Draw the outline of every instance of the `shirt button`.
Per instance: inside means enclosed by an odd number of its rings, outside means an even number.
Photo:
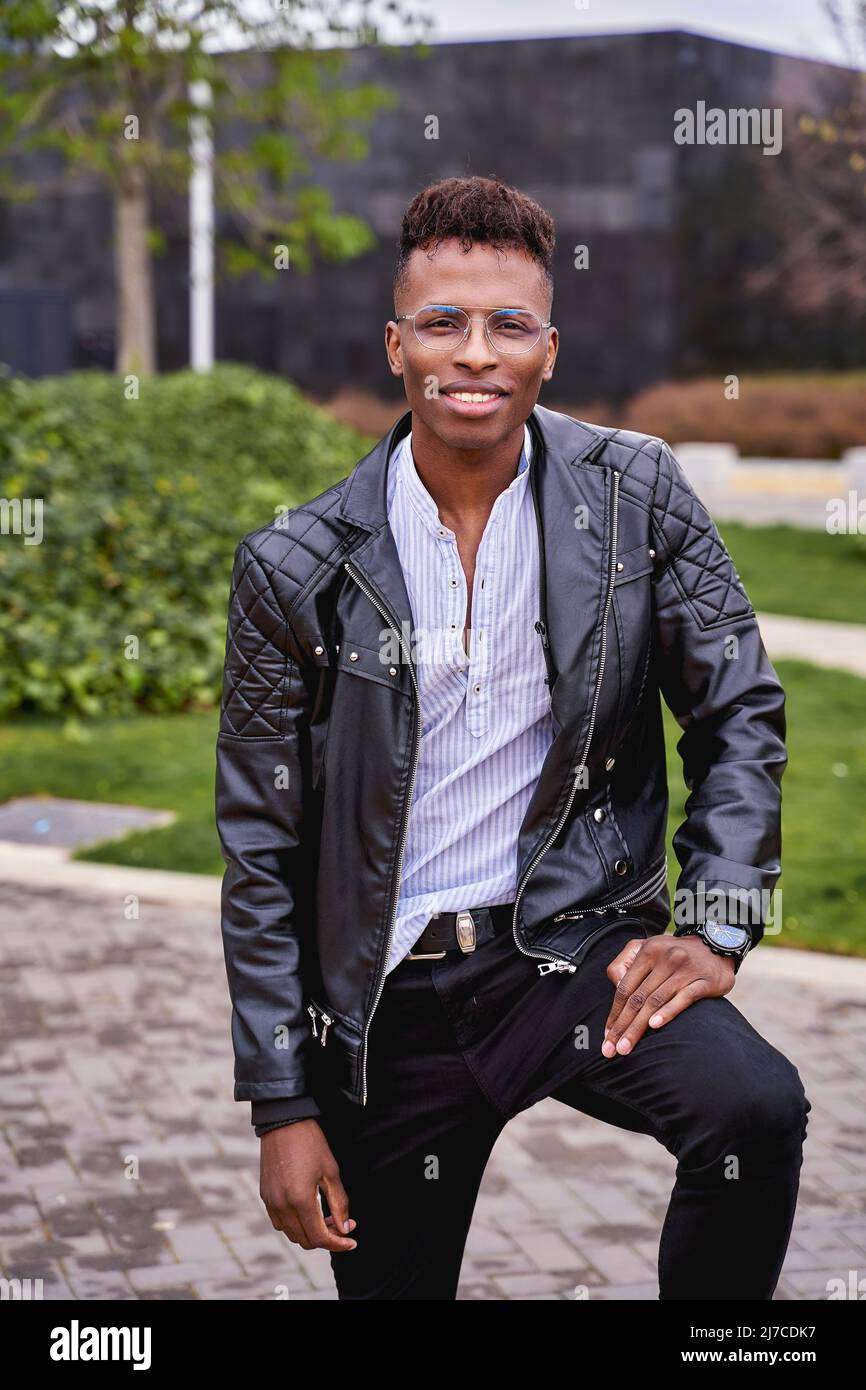
[[[441,536],[445,536],[447,534],[446,529],[441,526],[437,528],[437,534]]]
[[[476,683],[473,687],[475,693],[480,693],[481,687],[480,683]]]
[[[451,578],[450,583],[450,587],[458,587],[458,582],[457,578]]]

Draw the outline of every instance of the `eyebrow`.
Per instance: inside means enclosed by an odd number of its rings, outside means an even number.
[[[513,313],[526,312],[534,312],[526,306],[521,307],[513,306],[461,306],[450,304],[430,303],[428,307],[438,309],[448,310],[451,309],[487,308],[489,312]]]

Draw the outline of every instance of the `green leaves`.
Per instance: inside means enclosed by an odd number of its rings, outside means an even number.
[[[310,405],[292,383],[236,364],[222,364],[208,376],[186,371],[147,380],[140,401],[124,400],[122,377],[94,371],[32,381],[0,377],[0,497],[43,499],[42,543],[28,546],[23,535],[0,534],[0,717],[19,709],[87,715],[189,709],[218,701],[232,558],[239,538],[348,473],[371,443]]]
[[[395,107],[397,95],[379,84],[349,79],[347,62],[351,45],[379,42],[370,4],[348,19],[342,0],[288,0],[264,6],[253,0],[198,0],[194,6],[166,4],[164,0],[6,0],[0,7],[0,154],[42,150],[60,156],[60,173],[38,186],[17,184],[10,170],[0,167],[0,196],[21,201],[58,186],[68,171],[82,169],[101,180],[116,200],[134,184],[140,195],[140,217],[146,217],[146,194],[159,190],[185,193],[191,171],[190,118],[197,110],[189,85],[202,77],[210,83],[215,202],[231,214],[234,241],[221,244],[223,268],[230,274],[255,273],[273,279],[275,246],[289,246],[292,270],[308,272],[317,250],[329,260],[351,259],[376,245],[372,230],[362,218],[333,213],[330,197],[318,183],[313,161],[359,161],[370,152],[366,130],[379,110]],[[408,38],[427,22],[395,3],[384,7],[401,20]],[[126,269],[127,295],[147,292],[143,272],[133,264]],[[146,237],[151,254],[163,251],[161,233],[151,226]],[[339,35],[342,43],[329,49],[321,46],[322,32]]]

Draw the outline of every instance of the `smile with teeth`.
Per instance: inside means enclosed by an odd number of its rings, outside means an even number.
[[[445,394],[462,401],[470,403],[478,403],[487,401],[496,398],[500,393],[496,392],[492,393],[457,391],[445,392]]]

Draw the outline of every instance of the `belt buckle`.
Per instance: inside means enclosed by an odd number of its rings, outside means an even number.
[[[470,911],[465,910],[457,913],[456,920],[456,933],[459,946],[462,952],[466,954],[473,952],[476,948],[476,929],[473,917]]]
[[[443,951],[428,953],[423,953],[407,952],[405,959],[413,960],[436,959],[441,959],[445,957],[447,953],[444,949]],[[434,912],[432,918],[439,918],[440,912]]]

